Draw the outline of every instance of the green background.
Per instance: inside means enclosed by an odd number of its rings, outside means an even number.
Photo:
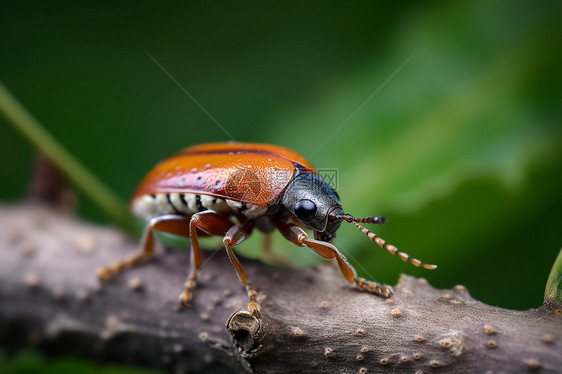
[[[431,284],[445,289],[463,283],[474,297],[489,304],[520,310],[540,306],[548,273],[561,246],[562,206],[561,47],[560,2],[513,1],[431,2],[250,2],[233,4],[220,2],[165,4],[156,2],[84,3],[66,1],[53,4],[41,2],[0,2],[0,79],[60,142],[126,201],[144,174],[157,162],[188,145],[230,139],[149,57],[149,53],[238,140],[279,144],[299,152],[319,168],[338,170],[338,190],[346,211],[357,216],[385,215],[389,222],[372,230],[414,257],[440,265],[435,271],[419,270],[384,252],[350,224],[342,228],[335,243],[363,276],[394,285],[400,272],[426,277]],[[13,202],[25,196],[35,150],[0,117],[0,199]],[[275,248],[304,265],[316,262],[314,255],[277,237]],[[111,224],[101,211],[84,198],[78,208],[86,219]],[[241,253],[259,257],[260,234],[241,246]]]

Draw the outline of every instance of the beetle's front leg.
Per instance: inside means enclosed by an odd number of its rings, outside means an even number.
[[[339,252],[335,246],[327,242],[308,238],[308,236],[304,230],[297,225],[286,223],[279,223],[277,226],[279,230],[286,239],[298,246],[307,246],[313,250],[322,257],[326,259],[336,258],[340,270],[344,277],[350,282],[354,282],[361,289],[383,297],[388,298],[392,296],[392,288],[386,285],[382,285],[376,282],[366,280],[357,276],[355,270],[347,261],[343,255]]]

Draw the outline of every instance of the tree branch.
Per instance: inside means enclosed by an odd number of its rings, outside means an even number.
[[[263,317],[259,322],[243,312],[247,304],[246,295],[223,251],[207,252],[193,308],[178,311],[176,299],[182,289],[188,271],[189,257],[184,251],[169,251],[146,264],[127,272],[101,289],[95,277],[97,269],[135,250],[135,243],[113,228],[97,227],[55,210],[29,205],[0,206],[0,342],[10,350],[31,344],[48,353],[76,354],[96,359],[132,363],[179,372],[202,372],[225,373],[245,371],[266,372],[365,373],[388,372],[432,372],[442,368],[456,372],[560,372],[562,367],[562,308],[557,303],[526,311],[512,311],[486,305],[473,299],[464,287],[458,286],[451,290],[435,290],[423,279],[403,276],[390,300],[363,293],[344,281],[335,268],[327,266],[296,270],[274,268],[257,261],[244,260],[243,264],[260,295]]]

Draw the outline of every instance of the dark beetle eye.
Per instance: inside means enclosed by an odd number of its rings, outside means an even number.
[[[304,221],[308,221],[314,218],[315,214],[317,210],[316,204],[312,201],[308,199],[299,200],[295,206],[295,213],[298,218]]]

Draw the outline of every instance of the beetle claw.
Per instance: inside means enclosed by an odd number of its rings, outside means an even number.
[[[106,267],[99,270],[97,275],[100,282],[105,283],[106,283],[111,279],[114,274],[114,273],[111,268]]]
[[[191,306],[191,302],[193,298],[193,296],[191,292],[185,291],[178,297],[180,303],[180,307],[185,308],[190,308]]]

